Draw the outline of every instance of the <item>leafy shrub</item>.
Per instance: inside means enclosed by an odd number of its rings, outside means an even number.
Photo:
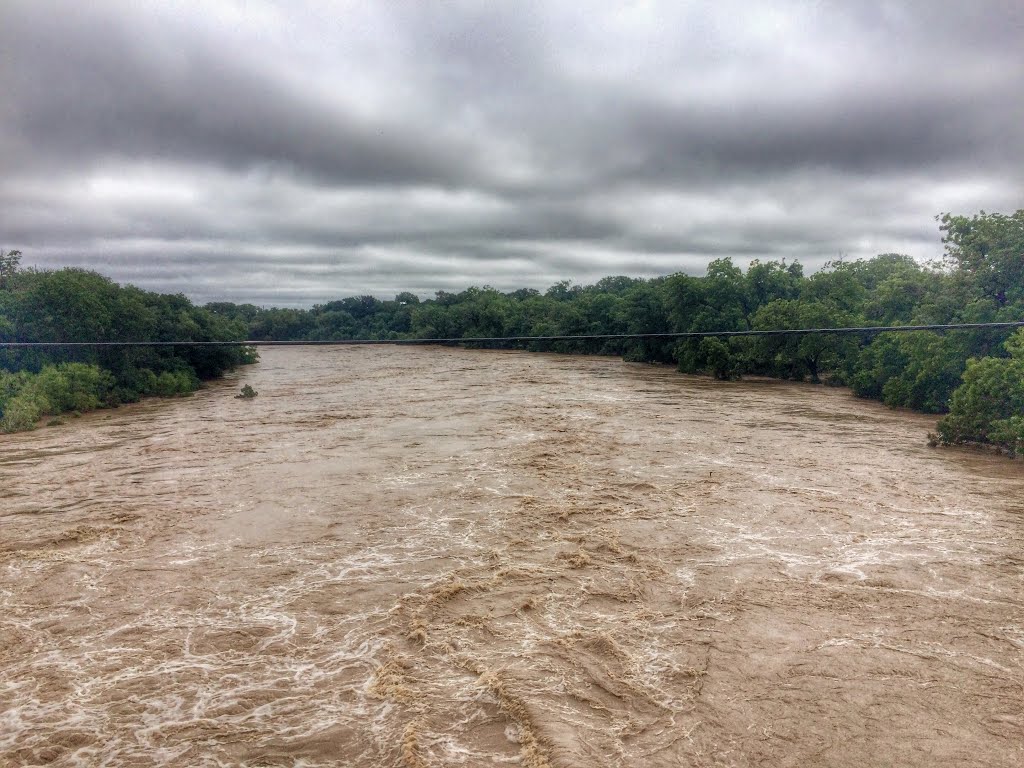
[[[721,380],[731,380],[739,378],[741,367],[738,360],[733,354],[728,343],[719,338],[709,337],[701,340],[698,348],[697,355],[699,363],[702,367],[710,371],[715,378]]]
[[[9,401],[0,418],[0,431],[7,432],[24,431],[34,429],[43,414],[39,403],[29,398],[16,397]]]
[[[145,393],[166,397],[188,395],[198,387],[198,379],[190,372],[181,370],[173,372],[165,371],[155,377],[155,385],[153,389]]]
[[[961,375],[969,355],[966,334],[938,334],[922,332],[898,335],[883,334],[862,350],[850,382],[854,392],[859,396],[877,398],[892,407],[905,407],[932,413],[939,413],[946,410],[951,394],[961,381]]]
[[[36,384],[49,402],[49,412],[82,411],[98,408],[115,384],[113,375],[97,366],[80,363],[66,363],[56,366],[44,368],[37,377]]]
[[[24,373],[0,375],[0,431],[11,432],[32,429],[42,417],[72,411],[90,410],[101,406],[107,399],[115,384],[113,375],[97,366],[80,363],[64,363],[54,366],[46,366],[36,375]]]
[[[1008,359],[988,357],[968,361],[962,384],[953,394],[950,403],[950,413],[938,425],[940,441],[947,444],[976,442],[994,444],[1014,453],[1024,453],[1024,332],[1019,331],[1005,346],[1012,356]]]
[[[989,435],[991,442],[1007,449],[1013,455],[1024,455],[1024,415],[1018,415],[1003,419],[995,420],[992,424],[992,428]]]
[[[30,373],[24,372],[10,373],[0,369],[0,416],[4,413],[7,403],[19,393],[24,385],[30,377]]]

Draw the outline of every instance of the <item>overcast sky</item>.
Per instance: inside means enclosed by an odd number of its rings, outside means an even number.
[[[89,267],[148,289],[184,293],[198,301],[226,300],[300,306],[364,292],[387,298],[407,289],[424,296],[474,285],[544,288],[561,279],[587,284],[607,275],[701,274],[712,258],[800,260],[809,272],[841,254],[854,258],[899,251],[924,260],[942,254],[935,215],[1024,208],[1024,4],[1021,0],[616,2],[240,1],[0,0],[0,247],[21,249],[25,265]]]

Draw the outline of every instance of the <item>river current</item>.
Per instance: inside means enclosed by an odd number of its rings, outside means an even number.
[[[1024,463],[969,451],[926,447],[935,418],[892,411],[838,389],[769,381],[718,382],[611,359],[438,348],[266,348],[261,361],[185,399],[149,401],[24,434],[0,436],[0,766],[550,766],[1018,766],[1024,763]],[[251,401],[232,397],[245,382],[261,393]]]

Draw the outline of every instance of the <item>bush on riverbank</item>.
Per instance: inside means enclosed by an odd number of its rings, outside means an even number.
[[[53,366],[46,366],[38,373],[21,372],[12,374],[0,371],[0,431],[9,432],[31,429],[45,416],[55,416],[65,412],[94,410],[107,402],[115,386],[114,377],[97,366],[80,363],[66,363]]]
[[[236,347],[92,347],[0,350],[0,430],[9,432],[33,428],[43,416],[134,402],[145,396],[181,396],[197,390],[201,380],[216,378],[237,365],[256,362],[255,350]],[[245,339],[246,325],[193,305],[185,296],[151,293],[132,286],[121,286],[94,272],[71,268],[56,271],[16,270],[16,263],[6,270],[0,288],[0,341],[45,342],[144,341],[228,341]]]
[[[941,442],[947,444],[970,443],[992,444],[1014,455],[1024,454],[1024,331],[1018,331],[1006,345],[1010,358],[987,357],[968,361],[962,383],[952,395],[949,414],[938,424],[938,435]]]
[[[70,412],[83,412],[117,405],[125,401],[125,390],[120,387],[112,374],[96,365],[80,363],[64,363],[44,366],[37,374],[21,371],[13,374],[0,370],[0,432],[15,432],[33,429],[42,418]],[[191,394],[200,383],[192,371],[163,372],[157,374],[147,369],[135,370],[136,389],[132,390],[132,399],[137,400],[144,396],[172,397]]]

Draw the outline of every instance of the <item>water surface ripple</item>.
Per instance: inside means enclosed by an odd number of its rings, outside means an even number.
[[[844,391],[766,381],[719,383],[616,360],[436,348],[266,348],[262,362],[185,400],[148,402],[23,435],[0,436],[0,765],[117,766],[834,766],[1020,766],[1024,756],[1024,464],[965,451],[928,449],[923,436],[935,420],[856,400]],[[242,382],[262,393],[252,402],[231,397]]]

